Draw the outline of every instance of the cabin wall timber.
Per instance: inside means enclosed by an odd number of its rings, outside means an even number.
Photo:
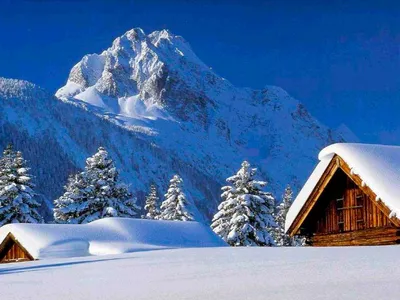
[[[0,245],[0,263],[19,262],[24,261],[28,261],[33,260],[33,258],[23,246],[16,240],[14,236],[11,233],[7,235],[7,236],[4,240]]]
[[[313,193],[311,195],[289,230],[290,235],[299,234],[307,236],[307,241],[310,245],[319,246],[373,245],[395,244],[400,242],[400,227],[397,219],[393,218],[389,218],[390,211],[382,202],[376,200],[376,195],[367,187],[362,182],[361,178],[357,175],[353,174],[348,166],[340,157],[336,156],[332,160]]]
[[[339,168],[321,195],[316,205],[305,221],[305,226],[302,230],[308,233],[324,234],[331,233],[337,233],[381,227],[389,227],[393,226],[389,218],[373,203],[372,199],[367,195],[340,169]]]

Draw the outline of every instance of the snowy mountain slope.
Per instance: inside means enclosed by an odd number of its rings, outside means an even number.
[[[96,152],[98,146],[103,146],[107,149],[121,171],[121,176],[124,181],[131,184],[131,189],[142,202],[151,182],[155,182],[160,194],[165,192],[170,179],[175,172],[179,173],[183,177],[185,186],[200,212],[194,212],[198,220],[202,220],[202,215],[207,215],[215,207],[215,203],[203,200],[218,194],[220,186],[219,178],[214,178],[176,157],[172,153],[153,144],[147,139],[148,133],[144,134],[127,130],[108,121],[106,117],[99,117],[92,113],[96,108],[87,105],[83,108],[78,102],[70,103],[60,101],[44,90],[26,81],[0,78],[0,150],[4,149],[8,143],[12,142],[17,150],[21,150],[28,163],[35,178],[38,192],[42,194],[44,202],[42,212],[48,220],[52,218],[49,210],[52,206],[52,200],[59,196],[69,174],[83,168],[86,158]]]
[[[127,299],[144,300],[181,300],[185,299],[202,300],[206,299],[237,300],[249,299],[256,300],[272,299],[277,300],[295,299],[300,300],[318,299],[322,300],[353,300],[398,299],[400,288],[398,281],[400,275],[398,246],[383,246],[379,247],[289,247],[285,248],[277,247],[234,247],[148,251],[98,257],[87,257],[4,264],[0,264],[0,287],[2,291],[2,299],[14,299],[25,300],[30,299],[85,300],[102,299],[123,300]]]
[[[110,48],[100,54],[87,55],[72,68],[66,85],[57,91],[56,96],[65,101],[83,101],[98,108],[114,122],[127,129],[143,132],[146,139],[163,149],[170,151],[176,157],[223,183],[224,179],[239,167],[242,160],[247,159],[259,168],[260,175],[268,180],[273,191],[281,193],[285,185],[291,183],[297,190],[315,164],[318,151],[334,141],[341,141],[342,137],[321,124],[310,115],[302,104],[288,95],[285,91],[277,87],[267,87],[262,90],[253,90],[246,88],[238,88],[216,74],[197,57],[189,45],[182,37],[174,35],[167,30],[157,31],[147,35],[140,29],[132,29],[116,39]],[[217,195],[211,195],[215,200]]]

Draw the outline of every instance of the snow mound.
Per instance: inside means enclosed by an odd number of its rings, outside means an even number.
[[[319,163],[296,198],[287,215],[285,229],[288,230],[291,225],[310,195],[335,154],[341,157],[349,166],[354,174],[359,175],[365,185],[369,186],[377,196],[391,211],[391,217],[396,215],[400,220],[400,146],[395,146],[351,143],[339,143],[328,146],[319,153]]]
[[[157,249],[170,248],[213,247],[218,247],[227,245],[220,238],[213,233],[209,227],[197,222],[186,222],[160,221],[126,218],[106,218],[86,224],[75,225],[69,224],[9,224],[0,228],[0,238],[1,242],[10,231],[35,259],[75,257],[82,256],[116,254],[138,251]]]

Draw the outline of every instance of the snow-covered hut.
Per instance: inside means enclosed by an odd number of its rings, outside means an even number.
[[[349,144],[335,144],[327,147],[320,152],[319,157],[320,162],[316,167],[295,200],[286,217],[285,230],[291,235],[299,234],[307,236],[309,244],[317,246],[377,245],[394,244],[400,243],[400,146],[357,144]]]
[[[95,255],[117,254],[145,250],[169,248],[210,247],[227,246],[207,225],[196,222],[169,221],[122,218],[106,218],[85,224],[9,224],[0,228],[0,262],[11,262],[50,258],[73,257]]]

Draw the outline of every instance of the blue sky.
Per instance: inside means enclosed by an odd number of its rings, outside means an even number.
[[[72,66],[88,53],[100,52],[111,45],[113,39],[134,27],[140,27],[146,32],[167,28],[176,34],[182,35],[191,45],[199,57],[219,74],[238,86],[260,88],[266,85],[279,85],[305,104],[311,113],[328,126],[336,127],[342,123],[346,124],[365,142],[400,144],[400,124],[398,116],[400,109],[400,59],[399,55],[400,35],[400,4],[395,1],[284,1],[150,1],[35,1],[1,0],[0,5],[0,76],[24,79],[34,82],[51,91],[63,85]]]

